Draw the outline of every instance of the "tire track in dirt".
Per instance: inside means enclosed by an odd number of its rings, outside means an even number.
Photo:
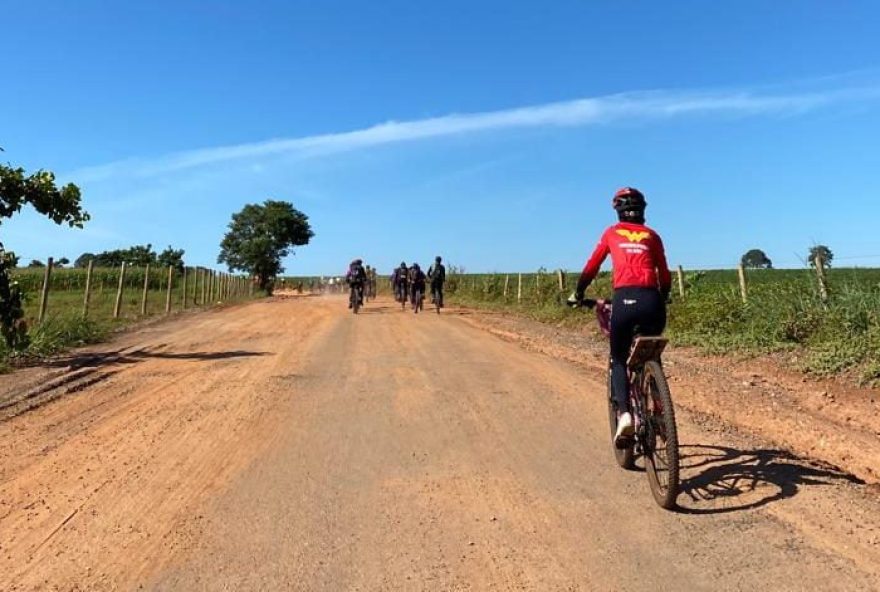
[[[204,315],[123,338],[138,341],[134,346],[104,350],[94,370],[106,380],[0,425],[0,532],[5,533],[0,547],[0,589],[127,589],[142,581],[145,573],[188,548],[200,527],[200,507],[238,470],[271,443],[277,426],[272,411],[279,401],[291,394],[283,382],[295,369],[308,342],[323,330],[330,317],[319,308],[306,310],[298,305],[274,301]],[[73,365],[95,354],[91,351],[76,358]],[[241,350],[242,342],[249,342],[249,350]]]

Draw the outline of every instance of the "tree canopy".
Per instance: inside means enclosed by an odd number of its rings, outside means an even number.
[[[288,202],[272,200],[267,200],[261,204],[248,204],[239,212],[233,215],[226,234],[222,240],[218,263],[225,263],[231,271],[242,271],[258,277],[260,289],[271,291],[271,281],[284,270],[280,260],[290,254],[292,247],[306,245],[314,235],[306,215],[296,209]]]
[[[87,252],[79,256],[74,262],[74,267],[79,268],[86,268],[90,260],[94,260],[96,256],[93,253]]]
[[[751,249],[744,254],[741,259],[741,264],[745,267],[749,268],[772,269],[772,262],[762,250],[758,249]]]
[[[142,267],[147,265],[167,267],[171,266],[178,270],[182,270],[184,266],[184,249],[175,249],[170,246],[157,255],[151,244],[137,245],[126,248],[106,251],[96,254],[84,253],[77,258],[74,265],[81,268],[87,267],[88,261],[92,259],[94,267],[118,267],[124,262],[128,265]]]
[[[158,255],[156,259],[157,264],[162,267],[171,267],[178,271],[182,271],[184,267],[184,255],[185,251],[182,249],[173,249],[170,245]]]
[[[808,255],[808,263],[812,266],[816,266],[816,260],[821,259],[824,267],[830,267],[833,258],[833,254],[829,247],[825,245],[815,245],[810,248]]]
[[[22,168],[9,165],[0,165],[0,222],[20,212],[24,206],[29,204],[38,212],[56,223],[81,228],[89,219],[89,214],[82,208],[80,190],[75,184],[68,184],[60,188],[56,186],[54,173],[42,170],[29,175]],[[9,272],[17,263],[17,257],[3,248],[0,243],[0,329],[8,347],[14,350],[26,348],[28,342],[27,329],[23,319],[22,295],[19,286],[10,280]]]

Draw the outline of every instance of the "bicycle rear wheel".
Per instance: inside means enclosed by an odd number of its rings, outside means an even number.
[[[651,360],[645,363],[643,379],[646,405],[645,412],[646,425],[644,446],[646,473],[653,496],[658,504],[665,509],[675,508],[679,490],[679,453],[676,422],[670,390],[661,365],[658,361]]]
[[[352,310],[354,314],[358,314],[360,306],[360,295],[358,289],[354,286],[351,291],[351,295],[350,296],[352,304]]]
[[[421,290],[415,290],[414,297],[414,307],[415,309],[414,311],[417,315],[419,311],[423,309],[423,296]]]
[[[634,443],[622,449],[617,447],[614,441],[617,428],[617,416],[612,394],[610,375],[609,371],[607,382],[607,394],[608,410],[612,449],[614,453],[615,459],[619,466],[627,470],[633,470],[635,467],[635,458]]]

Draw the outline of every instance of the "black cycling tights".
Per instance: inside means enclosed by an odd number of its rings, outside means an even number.
[[[611,379],[613,397],[618,409],[622,411],[628,410],[628,386],[626,364],[635,333],[646,336],[660,336],[666,326],[666,309],[664,300],[658,289],[633,287],[626,287],[615,290],[613,298],[613,308],[610,326],[610,341],[612,365]]]

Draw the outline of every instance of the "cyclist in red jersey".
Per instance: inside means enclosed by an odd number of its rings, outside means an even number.
[[[645,225],[646,202],[643,194],[635,188],[625,187],[615,193],[612,203],[620,221],[604,231],[591,257],[587,262],[579,279],[573,301],[579,303],[583,301],[585,290],[597,275],[604,260],[610,253],[613,267],[612,285],[614,290],[610,328],[611,372],[612,394],[619,419],[614,441],[621,444],[633,436],[633,420],[628,408],[628,391],[626,364],[636,329],[641,335],[654,336],[662,334],[666,323],[666,304],[671,288],[671,278],[661,238],[655,231]]]

